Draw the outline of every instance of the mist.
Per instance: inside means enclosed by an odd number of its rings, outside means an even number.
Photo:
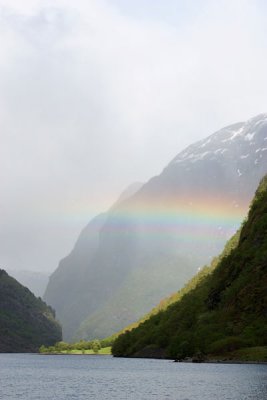
[[[144,182],[161,171],[179,151],[228,124],[244,120],[267,110],[267,60],[266,3],[262,1],[234,1],[225,0],[200,2],[165,1],[128,2],[124,1],[47,1],[15,1],[0,0],[0,110],[1,132],[0,163],[1,191],[0,268],[31,270],[51,272],[56,268],[59,260],[70,252],[80,231],[93,216],[109,208],[126,186],[136,181]]]

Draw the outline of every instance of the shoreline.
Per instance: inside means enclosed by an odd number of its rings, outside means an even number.
[[[134,359],[138,358],[143,359],[163,360],[167,360],[174,363],[178,363],[183,364],[181,363],[204,364],[260,364],[267,365],[267,361],[261,361],[253,360],[255,361],[233,360],[211,360],[195,361],[192,359],[178,361],[178,360],[166,358],[140,357],[118,357],[114,356],[111,354],[91,354],[71,353],[34,353],[34,354],[47,356],[45,355],[62,356],[70,355],[73,356],[106,356],[115,358],[119,358]]]
[[[67,355],[76,356],[112,356],[112,354],[106,354],[102,353],[96,354],[86,353],[82,354],[84,353],[35,353],[33,354],[42,355],[50,355],[63,356]],[[32,353],[28,353],[26,354],[30,354]]]
[[[71,353],[49,353],[27,352],[1,352],[0,355],[2,354],[11,355],[22,354],[46,356],[104,356],[116,358],[122,358],[133,359],[138,358],[143,359],[164,360],[169,361],[175,363],[184,364],[182,363],[188,364],[192,363],[193,364],[235,364],[239,365],[244,364],[249,364],[254,365],[256,364],[267,365],[267,361],[253,360],[255,361],[236,360],[232,360],[222,359],[224,360],[216,359],[209,359],[201,361],[194,361],[193,359],[181,360],[181,361],[169,358],[146,357],[118,357],[111,354],[93,354]]]
[[[187,360],[179,361],[173,360],[173,362],[178,363],[184,363],[203,364],[262,364],[267,365],[267,361],[253,361],[235,360],[209,360],[199,361]]]

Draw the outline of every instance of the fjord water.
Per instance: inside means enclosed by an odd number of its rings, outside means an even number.
[[[57,356],[45,356],[30,354],[0,354],[0,399],[41,400],[55,399],[60,400],[84,399],[109,400],[113,399],[120,400],[132,399],[137,400],[163,399],[176,400],[265,400],[267,393],[267,365],[253,364],[204,364],[176,363],[166,360],[133,359],[113,358],[109,356],[73,356],[69,355]]]

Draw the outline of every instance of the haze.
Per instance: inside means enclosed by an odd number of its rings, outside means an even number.
[[[135,181],[145,181],[162,170],[178,152],[188,145],[231,123],[244,120],[267,110],[267,2],[258,0],[178,1],[151,0],[143,1],[112,0],[40,1],[0,0],[0,110],[1,132],[0,165],[1,189],[0,268],[53,271],[61,258],[69,253],[80,231],[94,215],[109,208],[126,186]]]

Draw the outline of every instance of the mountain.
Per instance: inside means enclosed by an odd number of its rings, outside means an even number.
[[[121,194],[116,202],[113,206],[113,208],[115,208],[121,203],[125,200],[126,200],[132,196],[136,193],[142,188],[143,184],[144,183],[138,182],[134,182],[125,189]]]
[[[43,296],[48,283],[49,277],[49,275],[45,273],[41,272],[26,270],[15,270],[7,269],[6,272],[17,280],[22,284],[30,289],[33,294],[38,297],[42,297]]]
[[[99,250],[99,246],[101,238],[101,231],[108,217],[113,211],[122,202],[141,188],[142,183],[134,183],[127,188],[121,195],[110,211],[99,215],[92,220],[82,231],[72,251],[68,256],[61,260],[57,269],[51,276],[44,296],[45,300],[55,308],[58,316],[63,326],[64,338],[70,340],[73,336],[82,322],[88,315],[96,310],[107,298],[110,291],[113,290],[112,281],[112,271],[103,272],[101,265],[98,269],[96,265]],[[106,280],[109,284],[110,288],[106,290],[106,294],[101,290],[105,285]],[[109,255],[103,252],[102,259],[108,259]],[[117,290],[115,285],[114,290]]]
[[[168,357],[181,359],[194,356],[198,360],[207,355],[215,357],[245,357],[257,359],[260,353],[264,351],[265,362],[267,358],[267,234],[267,174],[258,188],[247,219],[240,230],[231,240],[220,257],[210,266],[205,268],[178,293],[167,301],[166,307],[159,306],[133,329],[130,327],[116,339],[113,348],[113,354],[117,356],[139,356]]]
[[[0,352],[36,352],[42,344],[51,345],[61,340],[62,334],[60,325],[55,319],[55,312],[43,302],[40,298],[36,298],[29,290],[7,274],[5,270],[0,270]]]
[[[100,338],[108,336],[137,320],[157,304],[160,300],[183,286],[186,281],[196,273],[198,267],[207,263],[222,250],[226,241],[236,230],[246,214],[251,200],[261,178],[267,172],[267,114],[262,114],[247,121],[229,126],[190,146],[176,156],[162,172],[159,176],[154,177],[133,194],[119,202],[106,213],[90,222],[82,233],[70,255],[61,261],[58,268],[50,278],[45,295],[46,301],[54,307],[63,326],[64,339],[82,338],[87,339]]]

